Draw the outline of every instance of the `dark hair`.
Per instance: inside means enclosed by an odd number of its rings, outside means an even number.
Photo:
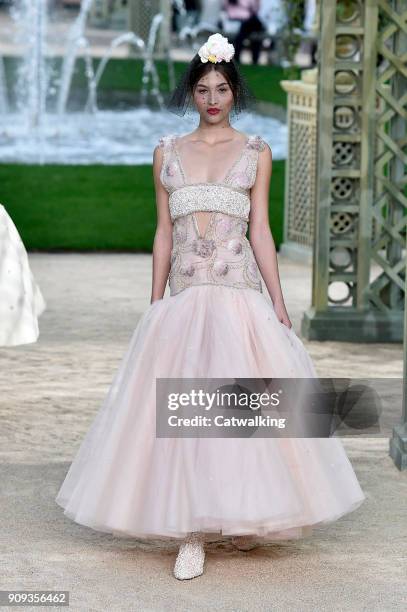
[[[176,114],[181,116],[185,115],[186,111],[192,107],[191,103],[194,89],[199,80],[213,69],[217,70],[225,77],[229,84],[233,93],[234,102],[231,113],[237,115],[245,110],[251,110],[255,108],[256,104],[256,99],[240,71],[237,62],[232,58],[229,62],[223,61],[214,63],[210,62],[202,62],[198,53],[196,53],[187,68],[181,76],[166,105],[167,109]]]

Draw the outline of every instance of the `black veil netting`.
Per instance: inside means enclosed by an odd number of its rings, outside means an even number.
[[[229,62],[223,61],[215,64],[210,62],[206,63],[202,62],[197,52],[179,79],[166,104],[166,108],[171,112],[182,117],[186,115],[189,117],[196,111],[192,95],[193,86],[213,67],[222,66],[222,70],[230,84],[234,97],[234,103],[230,115],[231,118],[237,118],[245,111],[250,112],[256,110],[257,101],[255,96],[241,73],[237,62],[232,58]]]

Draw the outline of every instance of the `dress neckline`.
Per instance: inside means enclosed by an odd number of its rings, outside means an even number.
[[[181,137],[178,134],[174,136],[172,143],[172,148],[175,154],[176,159],[182,176],[184,186],[197,185],[216,185],[221,186],[226,184],[229,177],[233,170],[241,160],[253,136],[253,135],[246,136],[246,138],[242,148],[238,156],[229,168],[224,178],[220,181],[210,181],[188,182],[187,179],[186,172],[185,172],[180,154],[176,145],[176,141]]]

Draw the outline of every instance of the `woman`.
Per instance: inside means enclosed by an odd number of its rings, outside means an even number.
[[[163,136],[154,151],[153,167],[158,220],[153,253],[153,272],[151,304],[138,323],[129,347],[105,401],[79,449],[56,499],[71,520],[118,536],[182,538],[174,569],[175,578],[188,579],[202,574],[205,556],[204,541],[207,533],[229,535],[236,546],[246,550],[260,541],[304,537],[316,525],[326,523],[358,507],[365,498],[340,441],[336,438],[290,439],[250,438],[156,437],[156,379],[240,377],[317,377],[311,359],[292,328],[281,291],[275,248],[268,222],[268,197],[272,158],[269,146],[258,134],[247,136],[230,127],[230,116],[246,109],[251,96],[232,59],[234,49],[222,35],[215,34],[199,49],[173,94],[168,108],[182,116],[191,105],[199,112],[199,125],[191,134]],[[263,294],[261,276],[273,301]],[[163,298],[169,273],[170,296]],[[245,237],[250,213],[250,241]]]

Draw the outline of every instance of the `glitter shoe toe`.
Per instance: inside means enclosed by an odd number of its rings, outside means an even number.
[[[205,555],[203,536],[197,533],[189,535],[180,546],[174,567],[174,575],[176,578],[181,580],[194,578],[202,574],[204,565]]]

